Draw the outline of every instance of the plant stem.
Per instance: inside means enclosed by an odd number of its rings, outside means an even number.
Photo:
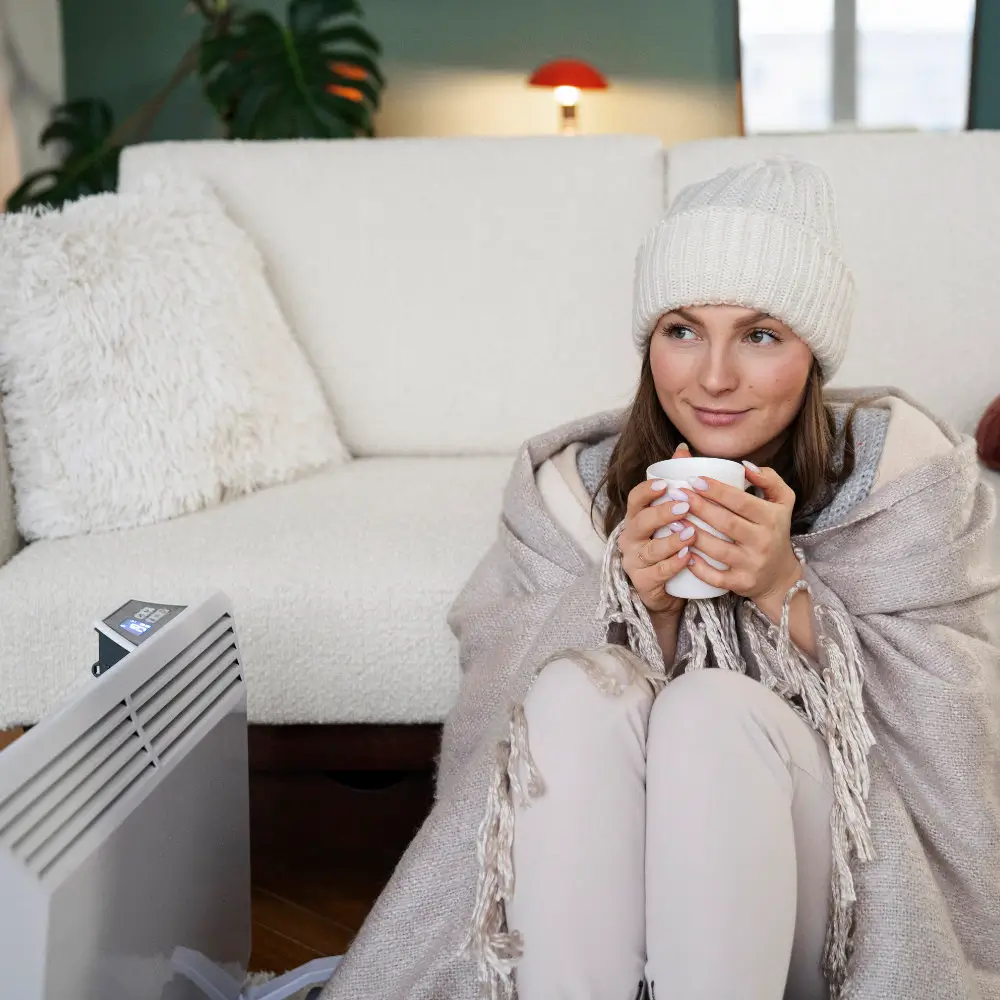
[[[134,131],[138,140],[144,138],[169,97],[186,78],[197,68],[201,44],[200,40],[190,47],[181,59],[167,83],[128,118],[114,129],[103,145],[104,149],[124,144],[125,140]]]
[[[197,69],[203,40],[199,38],[183,55],[171,76],[161,89],[142,105],[127,119],[114,129],[101,148],[105,149],[124,144],[125,140],[132,132],[136,132],[136,138],[141,140],[145,136],[169,97],[186,78]],[[193,0],[194,4],[216,32],[224,32],[228,26],[232,13],[229,3],[218,0]]]
[[[184,54],[167,83],[150,99],[143,104],[140,108],[111,132],[106,139],[79,162],[69,175],[60,182],[65,186],[84,173],[112,149],[123,144],[128,136],[134,132],[141,138],[148,130],[170,95],[197,66],[200,50],[200,40]],[[58,191],[59,184],[53,189]]]

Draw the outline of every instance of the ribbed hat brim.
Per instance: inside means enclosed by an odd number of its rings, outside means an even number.
[[[731,305],[759,309],[786,324],[811,347],[827,381],[841,364],[846,348],[854,301],[854,280],[840,256],[819,240],[809,229],[770,213],[731,207],[706,206],[668,216],[645,238],[636,260],[633,333],[638,351],[644,352],[655,323],[665,313],[684,306]]]

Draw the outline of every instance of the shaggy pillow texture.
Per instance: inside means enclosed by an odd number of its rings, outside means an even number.
[[[208,184],[192,176],[148,176],[135,193],[93,195],[58,210],[0,216],[0,385],[19,529],[27,541],[145,525],[221,503],[228,498],[289,480],[348,459],[318,380],[285,321],[268,284],[262,260],[251,240],[230,218]]]

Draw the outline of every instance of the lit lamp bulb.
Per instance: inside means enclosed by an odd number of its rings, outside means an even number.
[[[578,87],[567,85],[562,85],[554,88],[554,96],[558,104],[565,107],[576,105],[580,97],[581,92]]]
[[[530,85],[552,88],[555,100],[560,107],[560,131],[564,134],[574,134],[578,132],[578,119],[577,110],[582,90],[606,89],[608,84],[604,77],[595,69],[588,64],[575,60],[564,59],[548,63],[536,70],[529,79]]]

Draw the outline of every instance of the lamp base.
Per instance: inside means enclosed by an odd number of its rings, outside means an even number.
[[[579,130],[579,126],[577,112],[577,105],[560,105],[560,134],[578,134]]]

